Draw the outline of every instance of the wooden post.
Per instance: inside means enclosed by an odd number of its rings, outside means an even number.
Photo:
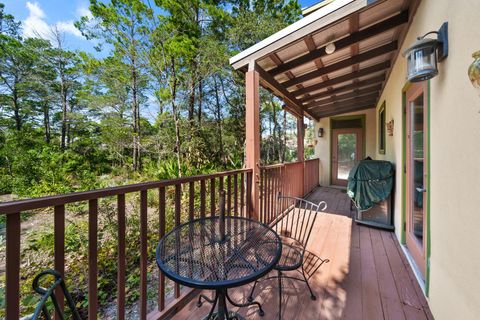
[[[299,162],[302,162],[302,173],[301,177],[302,195],[305,195],[305,170],[304,143],[304,128],[303,115],[303,111],[301,115],[301,116],[297,118],[297,158]]]
[[[246,73],[246,141],[245,145],[246,161],[246,167],[253,169],[253,179],[252,192],[246,197],[250,203],[250,217],[257,220],[259,219],[259,215],[260,191],[259,187],[260,165],[260,141],[261,137],[260,132],[260,113],[259,80],[259,74],[255,69],[255,64],[254,62],[249,65],[249,69]]]

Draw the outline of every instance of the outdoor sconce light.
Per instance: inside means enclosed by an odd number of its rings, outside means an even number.
[[[323,128],[319,128],[318,131],[318,136],[319,138],[323,137],[324,131],[324,129]]]
[[[438,73],[437,62],[440,62],[448,56],[448,22],[444,22],[438,31],[431,31],[420,37],[418,37],[416,42],[409,48],[405,50],[404,55],[407,59],[407,79],[411,82],[418,82],[427,80],[435,77]],[[425,38],[426,36],[432,34],[437,34],[437,39]]]
[[[480,51],[476,51],[478,52],[473,53],[472,57],[475,59],[469,67],[468,72],[468,74],[473,86],[480,92]]]

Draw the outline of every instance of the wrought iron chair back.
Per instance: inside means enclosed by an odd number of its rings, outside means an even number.
[[[66,299],[68,307],[70,308],[71,314],[71,318],[77,320],[82,320],[75,306],[75,304],[71,296],[66,287],[65,283],[60,274],[60,273],[55,270],[46,270],[39,274],[34,278],[32,286],[35,292],[36,292],[42,296],[35,310],[31,320],[35,320],[40,318],[43,313],[45,319],[51,319],[50,313],[47,307],[47,303],[50,298],[56,312],[60,319],[65,319],[65,316],[60,307],[59,302],[55,294],[55,289],[60,287]],[[40,286],[40,280],[47,276],[53,276],[54,280],[53,284],[49,288],[44,288]]]
[[[318,205],[307,200],[295,197],[284,196],[279,193],[275,208],[276,216],[274,228],[277,233],[284,238],[291,239],[305,249],[310,238],[318,213],[326,210],[327,206],[326,201],[321,201]]]

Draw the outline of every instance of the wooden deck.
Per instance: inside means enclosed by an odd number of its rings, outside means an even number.
[[[313,201],[326,200],[329,206],[327,213],[317,219],[309,244],[309,250],[323,259],[330,259],[311,278],[310,283],[317,296],[316,302],[311,300],[307,289],[303,283],[288,280],[284,281],[285,289],[283,297],[282,319],[369,319],[433,319],[423,294],[393,233],[358,225],[350,219],[350,201],[343,191],[331,188],[317,188],[308,198]],[[246,319],[278,319],[278,300],[277,281],[269,280],[258,284],[256,291],[256,300],[262,303],[266,315],[261,318],[253,307],[238,310]],[[210,306],[207,302],[200,308],[195,307],[195,299],[178,313],[173,319],[202,319],[208,312]],[[232,298],[238,302],[245,301],[250,285],[229,291]],[[231,309],[237,311],[236,307]]]

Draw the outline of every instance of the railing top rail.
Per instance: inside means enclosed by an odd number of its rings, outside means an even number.
[[[75,202],[84,201],[135,192],[157,188],[170,186],[192,182],[205,180],[213,178],[222,177],[236,174],[252,172],[252,169],[249,168],[245,169],[241,169],[201,175],[178,178],[174,179],[154,181],[114,187],[64,194],[21,200],[0,203],[0,214],[10,214],[25,211],[67,204]]]
[[[293,161],[295,162],[290,162],[274,164],[270,165],[260,166],[261,171],[262,170],[266,170],[273,169],[280,167],[283,167],[287,165],[293,165],[298,164],[303,162],[301,161]],[[313,158],[315,159],[310,159],[303,161],[305,162],[316,161],[320,159],[318,158]]]

